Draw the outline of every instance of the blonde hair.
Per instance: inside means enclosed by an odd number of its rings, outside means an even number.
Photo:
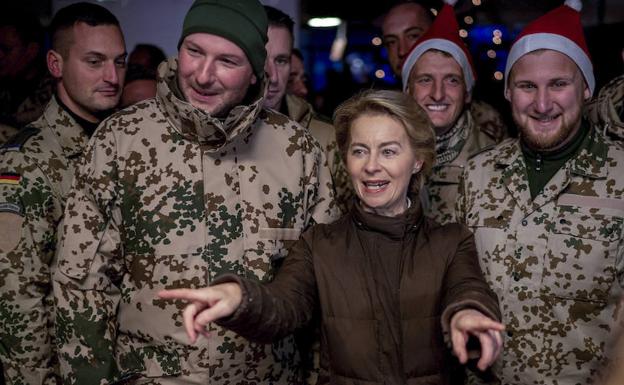
[[[334,113],[333,119],[336,132],[337,143],[346,165],[346,156],[350,140],[350,128],[356,119],[365,114],[387,116],[402,124],[409,138],[411,146],[418,159],[423,162],[421,171],[413,175],[410,184],[410,191],[415,194],[421,189],[433,166],[435,159],[435,135],[430,121],[426,113],[411,96],[398,91],[384,90],[368,90],[355,95],[337,107]]]

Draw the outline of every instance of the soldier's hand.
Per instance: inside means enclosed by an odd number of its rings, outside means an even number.
[[[494,363],[502,350],[502,337],[500,332],[506,329],[504,325],[495,321],[476,310],[472,309],[463,309],[454,314],[451,320],[451,339],[454,353],[463,365],[468,361],[468,352],[466,347],[470,335],[477,337],[481,347],[480,358],[476,366],[482,371]]]
[[[163,290],[158,293],[159,297],[165,299],[178,299],[185,300],[190,302],[183,312],[183,318],[186,331],[191,343],[195,343],[199,333],[208,338],[209,334],[206,330],[206,327],[209,323],[221,318],[229,316],[239,307],[242,299],[242,292],[240,286],[236,283],[226,283],[200,289],[185,289]]]

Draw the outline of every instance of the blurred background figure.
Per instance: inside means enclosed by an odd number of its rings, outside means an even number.
[[[397,78],[401,78],[401,70],[405,59],[418,39],[431,25],[433,21],[433,16],[429,10],[423,5],[414,1],[404,1],[389,9],[384,19],[382,25],[382,35],[383,43],[387,51],[388,57],[393,73]]]
[[[4,5],[0,7],[0,122],[11,126],[20,127],[36,119],[43,111],[53,92],[54,84],[45,67],[45,62],[43,58],[44,32],[36,14],[10,6]]]
[[[163,50],[155,45],[141,43],[143,44],[137,44],[129,56],[128,61],[128,66],[131,67],[136,65],[141,66],[156,73],[159,64],[166,59],[166,55]]]
[[[306,99],[308,95],[309,91],[307,83],[308,83],[307,73],[306,75],[303,55],[300,50],[293,48],[291,58],[291,66],[287,88],[287,93],[295,95],[301,98]]]
[[[139,102],[156,96],[156,91],[157,77],[156,72],[142,66],[134,64],[135,65],[130,65],[126,74],[125,83],[120,103],[120,107],[123,108]]]

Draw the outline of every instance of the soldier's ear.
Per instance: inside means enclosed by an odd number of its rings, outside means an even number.
[[[504,96],[507,101],[511,102],[511,98],[510,89],[509,85],[508,85],[504,92]]]
[[[61,54],[53,50],[48,50],[46,57],[47,66],[50,73],[53,77],[58,79],[62,78],[63,68],[63,59]]]

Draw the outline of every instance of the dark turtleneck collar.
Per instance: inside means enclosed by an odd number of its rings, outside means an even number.
[[[60,98],[56,94],[54,96],[59,106],[73,118],[79,126],[81,126],[86,134],[91,137],[96,129],[100,122],[93,123],[79,116],[63,103]]]
[[[401,239],[405,234],[418,228],[422,222],[424,218],[420,204],[418,200],[412,200],[411,206],[403,213],[393,217],[389,217],[376,214],[365,211],[359,201],[355,202],[351,211],[353,217],[357,225],[365,230],[377,232],[387,236],[393,239]]]
[[[582,120],[580,128],[571,141],[565,146],[557,151],[543,152],[536,151],[528,147],[524,142],[520,141],[522,151],[526,164],[527,173],[531,195],[533,200],[556,173],[569,159],[573,157],[583,148],[587,146],[591,137],[589,134],[590,130],[588,122]]]

